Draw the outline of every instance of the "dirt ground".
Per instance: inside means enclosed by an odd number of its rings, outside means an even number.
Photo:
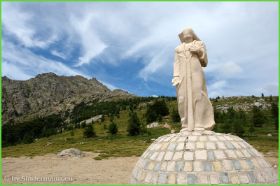
[[[111,158],[103,160],[94,160],[93,158],[97,156],[97,154],[91,153],[86,153],[85,157],[58,157],[54,154],[49,154],[42,156],[37,156],[32,158],[28,157],[21,157],[17,158],[7,157],[2,159],[3,167],[3,183],[13,183],[17,184],[22,183],[76,183],[106,184],[110,183],[121,184],[129,183],[130,176],[133,168],[139,157],[125,157]],[[276,168],[278,164],[277,154],[271,153],[266,153],[265,156],[268,161]]]
[[[9,157],[3,158],[3,182],[6,183],[54,183],[93,183],[97,184],[101,183],[104,184],[111,183],[122,184],[129,183],[130,176],[133,168],[139,157],[127,157],[111,158],[103,160],[94,160],[93,158],[97,156],[97,154],[87,152],[85,157],[58,157],[54,154],[49,154],[42,156],[37,156],[32,158],[28,157],[23,157],[15,158]]]

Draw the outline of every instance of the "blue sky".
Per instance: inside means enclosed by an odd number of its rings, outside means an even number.
[[[241,2],[199,3],[182,2],[172,3],[149,3],[145,2],[105,3],[12,3],[4,2],[2,14],[3,44],[2,75],[19,80],[25,80],[33,77],[40,73],[53,72],[59,75],[81,75],[88,78],[95,77],[111,89],[120,88],[141,96],[161,95],[174,96],[175,90],[171,83],[173,67],[174,49],[179,43],[178,34],[186,27],[192,27],[196,33],[205,43],[208,51],[209,65],[205,69],[209,97],[222,96],[257,95],[263,94],[268,95],[278,95],[278,6],[276,2],[240,3]]]

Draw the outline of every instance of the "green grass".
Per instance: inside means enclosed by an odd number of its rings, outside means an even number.
[[[148,129],[149,134],[146,134],[138,136],[128,136],[126,132],[128,116],[128,110],[120,111],[120,117],[113,120],[118,126],[118,134],[115,136],[110,135],[104,127],[104,125],[109,126],[110,121],[108,117],[105,117],[105,121],[101,123],[95,123],[94,126],[97,136],[98,137],[85,139],[83,136],[83,129],[74,129],[74,136],[72,136],[70,131],[66,131],[60,134],[54,135],[47,138],[41,138],[30,144],[19,144],[14,146],[4,147],[2,150],[2,156],[5,157],[31,156],[44,155],[48,153],[57,153],[68,148],[77,148],[83,151],[87,151],[101,154],[94,159],[102,159],[110,157],[119,157],[140,156],[155,139],[163,135],[170,133],[169,129],[158,127],[159,128]],[[258,150],[263,153],[269,152],[270,151],[277,152],[278,148],[278,134],[275,130],[272,124],[266,124],[261,128],[255,128],[255,136],[250,136],[246,135],[244,138],[248,143],[252,145]],[[167,123],[171,125],[171,128],[178,132],[180,131],[180,123],[172,123],[169,117],[164,117],[161,124]],[[143,123],[145,122],[144,118],[145,108],[139,107],[137,111],[138,116]],[[170,111],[177,106],[176,100],[167,102]],[[269,116],[269,111],[266,111],[264,115]],[[272,137],[267,136],[268,133],[272,133]],[[271,121],[267,122],[271,123]]]
[[[102,123],[98,123],[94,124],[97,137],[93,138],[83,138],[83,129],[74,129],[74,136],[71,136],[71,132],[67,131],[60,134],[54,135],[47,138],[41,138],[30,144],[19,144],[14,146],[4,147],[2,150],[2,157],[9,157],[30,156],[43,155],[49,153],[57,153],[64,149],[71,148],[77,148],[83,151],[87,151],[91,152],[100,153],[96,159],[102,159],[110,157],[118,157],[139,156],[143,153],[148,146],[152,143],[152,139],[155,139],[160,136],[170,133],[170,129],[161,128],[157,128],[149,129],[149,134],[145,134],[138,136],[128,136],[126,130],[127,123],[128,113],[127,111],[122,111],[119,118],[115,118],[115,122],[117,123],[119,130],[118,134],[115,136],[110,135],[104,127],[104,123],[108,126],[110,122],[108,117],[104,119],[106,120]],[[140,110],[137,116],[141,116],[144,112]]]

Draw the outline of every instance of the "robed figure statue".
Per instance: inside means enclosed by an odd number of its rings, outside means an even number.
[[[179,36],[181,43],[175,50],[175,54],[174,69],[172,83],[176,88],[178,107],[178,111],[181,119],[182,127],[185,130],[191,131],[196,130],[202,130],[204,129],[211,130],[215,125],[213,109],[212,105],[208,97],[205,79],[203,69],[202,67],[206,67],[208,62],[206,50],[204,43],[198,38],[192,29],[188,28],[180,32]]]

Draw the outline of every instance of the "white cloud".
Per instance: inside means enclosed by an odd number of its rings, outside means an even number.
[[[9,77],[10,79],[25,80],[30,79],[32,76],[28,74],[25,73],[22,69],[15,65],[4,60],[2,63],[2,68],[3,74],[1,75]]]
[[[51,50],[51,54],[58,57],[62,59],[66,59],[68,57],[62,52],[60,52],[56,50]]]
[[[144,2],[122,3],[113,3],[35,3],[27,5],[23,3],[3,3],[3,24],[8,34],[14,35],[25,47],[46,47],[53,43],[61,38],[65,38],[65,47],[62,51],[67,58],[72,52],[72,46],[78,44],[81,50],[80,56],[73,69],[65,65],[69,70],[87,68],[96,56],[102,55],[101,62],[108,65],[117,65],[131,58],[141,58],[142,67],[135,76],[142,78],[146,82],[152,81],[163,85],[171,82],[162,81],[162,77],[171,77],[174,49],[179,43],[178,34],[184,27],[193,27],[198,36],[205,42],[208,51],[209,65],[204,69],[207,76],[214,77],[208,89],[209,95],[228,94],[256,94],[262,89],[275,93],[275,88],[264,88],[271,83],[277,87],[278,67],[278,7],[276,2],[260,3],[243,3],[238,2],[208,3],[203,2],[195,3],[186,2],[168,3],[148,3]],[[19,60],[23,58],[6,53],[10,60],[15,60],[24,67],[29,60]],[[53,55],[63,58],[59,50],[52,50]],[[43,38],[38,36],[45,30],[49,33]],[[227,83],[237,81],[243,79],[238,83]]]
[[[6,28],[8,32],[16,37],[24,46],[29,47],[38,47],[43,48],[48,46],[48,45],[56,40],[56,36],[52,35],[53,36],[43,39],[39,39],[36,35],[36,29],[32,23],[33,18],[34,20],[34,15],[25,11],[24,11],[16,4],[3,3],[3,9],[4,9],[2,17],[3,17],[3,25],[5,30]]]
[[[83,53],[78,62],[75,66],[80,66],[84,64],[88,64],[90,61],[92,59],[99,54],[106,48],[106,43],[102,42],[98,35],[96,33],[94,27],[94,15],[89,12],[87,12],[87,13],[83,18],[72,16],[70,20],[71,23],[73,28],[76,32],[81,42],[83,49]]]
[[[22,76],[24,80],[25,79],[29,77],[36,75],[40,73],[53,72],[59,75],[81,75],[85,77],[89,77],[87,75],[77,70],[74,70],[68,67],[62,63],[57,61],[51,60],[35,54],[28,50],[18,45],[14,45],[14,44],[7,41],[3,40],[3,59],[5,62],[5,67],[3,70],[3,75],[8,75],[11,77],[17,78],[21,79]],[[23,73],[23,76],[17,74],[17,72],[22,73]]]

